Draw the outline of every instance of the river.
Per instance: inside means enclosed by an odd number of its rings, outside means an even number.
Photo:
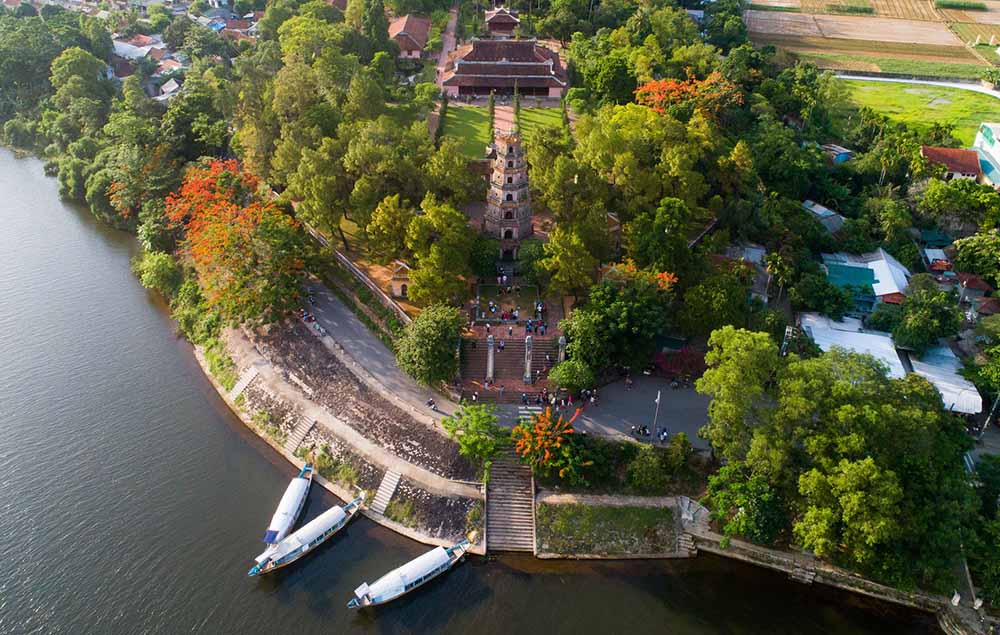
[[[0,537],[0,633],[474,633],[497,633],[848,634],[938,633],[934,618],[818,586],[802,587],[780,574],[706,555],[685,561],[574,564],[521,558],[474,558],[415,594],[375,612],[349,613],[344,607],[355,587],[427,549],[361,518],[307,559],[272,576],[252,580],[245,575],[274,506],[294,472],[291,467],[243,427],[214,392],[194,360],[189,346],[176,336],[163,303],[140,287],[128,269],[137,248],[133,238],[104,226],[58,199],[56,182],[43,176],[41,162],[0,150]],[[306,508],[308,519],[337,501],[315,487]]]

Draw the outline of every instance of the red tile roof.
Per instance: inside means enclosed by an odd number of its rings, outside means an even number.
[[[137,34],[124,42],[140,48],[153,45],[157,43],[153,38],[143,34]]]
[[[891,304],[902,304],[906,297],[904,294],[896,292],[892,292],[879,297],[883,302]]]
[[[567,83],[566,71],[561,62],[559,54],[540,45],[534,40],[476,40],[453,51],[445,68],[442,83],[447,86],[514,87],[515,81],[519,87],[565,87]]]
[[[980,298],[977,304],[977,313],[984,315],[992,315],[1000,313],[1000,301],[996,298],[990,297],[988,298]]]
[[[962,286],[968,289],[977,290],[985,292],[988,292],[993,290],[992,286],[976,274],[963,272],[955,272]]]
[[[485,13],[485,21],[488,25],[493,26],[509,25],[513,26],[519,24],[520,22],[516,11],[511,11],[502,6]]]
[[[430,18],[406,15],[394,19],[390,22],[388,30],[389,37],[394,39],[403,51],[422,51],[428,41],[431,22]]]
[[[949,172],[965,174],[980,174],[981,171],[977,152],[970,150],[930,146],[921,146],[921,155],[933,163],[944,165]]]
[[[230,30],[241,31],[245,31],[250,28],[251,24],[249,20],[227,20],[225,24],[225,29]]]

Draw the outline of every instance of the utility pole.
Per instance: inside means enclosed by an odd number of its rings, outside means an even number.
[[[660,404],[661,392],[662,391],[658,390],[656,399],[655,400],[656,407],[655,407],[653,427],[655,432],[657,423],[659,406]]]

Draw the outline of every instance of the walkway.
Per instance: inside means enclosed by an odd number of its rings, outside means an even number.
[[[560,493],[553,490],[540,490],[537,495],[537,502],[548,504],[578,504],[594,506],[627,507],[680,507],[680,499],[685,497],[669,496],[640,496]]]
[[[319,323],[327,332],[359,366],[365,372],[358,378],[366,383],[372,378],[382,385],[377,392],[426,421],[438,421],[442,416],[452,414],[458,406],[431,389],[419,384],[399,369],[392,351],[367,328],[347,306],[322,284],[313,283],[315,302],[309,309]],[[426,406],[427,399],[435,399],[440,412],[435,412]]]
[[[586,405],[574,424],[575,429],[600,437],[621,439],[632,438],[631,426],[649,426],[652,435],[637,440],[655,441],[654,416],[657,391],[661,393],[661,401],[655,427],[666,428],[670,436],[683,431],[695,448],[706,451],[710,449],[708,441],[697,436],[698,430],[706,423],[709,398],[696,392],[693,387],[672,389],[668,380],[660,377],[639,376],[635,378],[632,390],[626,390],[623,380],[601,388],[599,392],[599,401],[596,406]],[[512,427],[517,423],[518,407],[506,404],[498,409],[501,424]],[[563,414],[573,414],[569,409]]]
[[[979,84],[933,80],[929,80],[894,78],[875,76],[868,76],[838,74],[834,75],[839,79],[848,80],[871,81],[895,83],[916,84],[961,89],[991,96],[1000,100],[1000,92],[986,87]]]
[[[458,4],[457,0],[450,10],[450,16],[445,29],[441,34],[442,48],[439,55],[436,73],[436,82],[440,87],[445,67],[448,60],[448,54],[456,48],[456,38],[455,34],[458,16]]]
[[[479,487],[450,480],[404,460],[371,441],[349,425],[306,397],[300,389],[289,384],[275,371],[274,367],[256,352],[253,345],[242,331],[238,331],[229,339],[228,346],[235,357],[258,368],[258,380],[273,394],[287,403],[298,408],[304,420],[315,422],[342,440],[355,450],[377,465],[400,474],[418,483],[432,493],[449,496],[481,498]]]

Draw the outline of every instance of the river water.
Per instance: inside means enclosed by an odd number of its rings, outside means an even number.
[[[780,574],[705,555],[689,561],[605,563],[545,563],[528,558],[472,559],[418,592],[376,612],[352,613],[344,607],[354,587],[423,552],[425,548],[360,518],[308,558],[270,577],[251,579],[245,575],[274,506],[294,472],[290,466],[241,426],[203,377],[186,343],[177,338],[162,302],[141,288],[128,269],[136,242],[58,200],[56,181],[43,176],[41,163],[0,149],[0,562],[0,633],[333,633],[656,633],[879,634],[939,632],[932,617],[828,589],[794,584]],[[308,519],[337,501],[315,487],[306,508]]]

